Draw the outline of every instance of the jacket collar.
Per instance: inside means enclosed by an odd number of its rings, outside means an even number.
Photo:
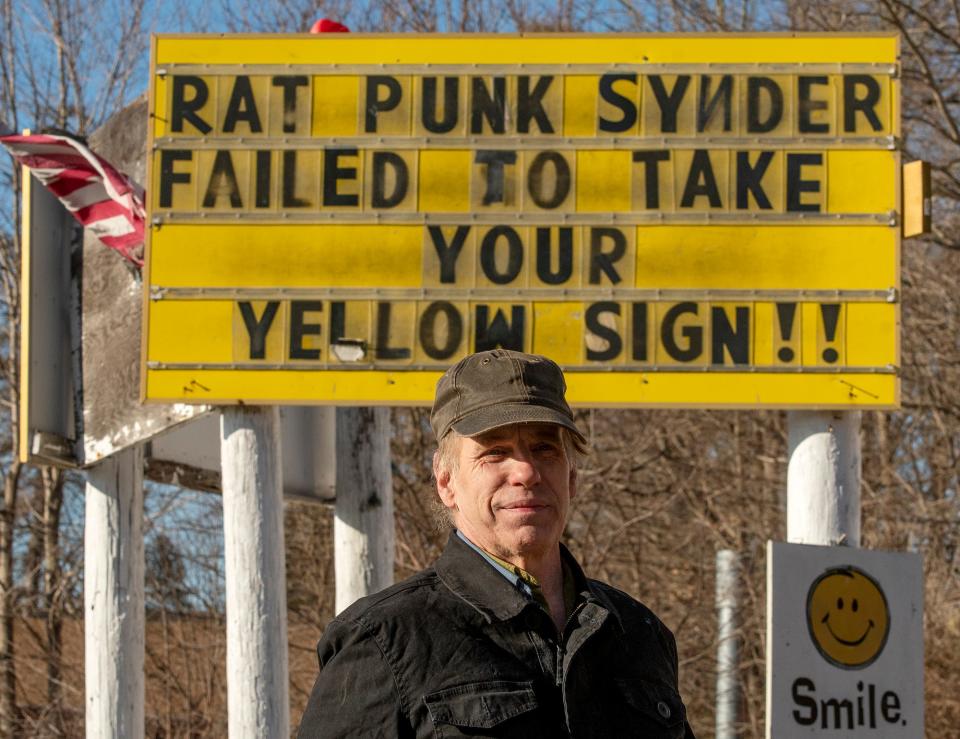
[[[478,611],[489,621],[497,620],[504,621],[519,615],[532,601],[513,585],[476,551],[452,531],[445,549],[433,567],[440,579],[451,591]],[[585,576],[578,562],[564,545],[560,544],[561,555],[573,575],[578,592],[585,601],[594,603],[613,614],[620,623],[621,621],[617,608],[604,592]]]

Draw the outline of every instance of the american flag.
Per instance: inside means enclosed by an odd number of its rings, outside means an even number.
[[[0,141],[20,164],[30,168],[31,172],[48,190],[54,194],[82,225],[98,237],[102,243],[118,252],[126,259],[138,267],[143,266],[140,247],[144,241],[145,210],[143,189],[79,141],[69,136],[49,134],[0,135]]]

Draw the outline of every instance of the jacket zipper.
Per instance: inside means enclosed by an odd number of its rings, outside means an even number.
[[[562,687],[563,671],[563,661],[564,651],[562,642],[558,642],[557,647],[557,658],[556,681],[556,687]]]

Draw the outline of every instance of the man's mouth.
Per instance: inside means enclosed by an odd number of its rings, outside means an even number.
[[[834,632],[829,622],[829,612],[822,618],[822,623],[825,623],[829,632],[836,641],[846,646],[854,647],[862,644],[871,630],[875,625],[872,619],[869,620],[867,627],[863,634],[857,639],[852,641],[841,638]]]
[[[519,502],[507,504],[501,507],[503,509],[518,512],[529,512],[543,509],[547,507],[545,504],[532,501],[526,501],[524,502]]]

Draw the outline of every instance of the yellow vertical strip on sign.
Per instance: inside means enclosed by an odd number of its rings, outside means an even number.
[[[897,330],[897,305],[892,303],[847,303],[846,308],[846,343],[847,365],[852,366],[882,367],[895,365],[897,361],[895,341]]]
[[[583,320],[584,304],[579,302],[544,301],[535,303],[533,307],[534,311],[533,353],[547,356],[562,365],[578,365],[583,363],[583,345],[584,339]]]
[[[631,151],[597,150],[587,151],[581,150],[576,153],[577,168],[576,175],[576,212],[625,212],[631,210]]]
[[[827,211],[834,213],[891,213],[897,210],[896,188],[898,176],[896,151],[830,150],[827,154],[827,171],[829,175],[827,182]]]
[[[358,102],[359,78],[355,76],[346,76],[324,75],[312,77],[312,118],[311,135],[316,137],[358,136],[359,106]]]
[[[819,326],[821,320],[819,303],[806,302],[799,304],[801,337],[801,363],[805,366],[818,365],[818,348]]]
[[[152,302],[150,314],[150,331],[148,339],[148,360],[161,362],[222,363],[232,362],[234,357],[233,330],[233,301],[176,300],[166,299]]]
[[[29,462],[30,402],[30,360],[31,314],[32,310],[30,285],[31,269],[33,193],[34,186],[29,168],[24,166],[21,170],[21,235],[22,243],[21,266],[21,308],[19,396],[18,456],[21,463]],[[22,135],[30,135],[30,131],[26,128]]]
[[[563,135],[569,137],[595,137],[597,126],[597,88],[599,81],[599,77],[595,75],[565,75],[564,80],[564,120]]]
[[[751,354],[751,363],[755,366],[764,366],[773,364],[774,348],[774,336],[778,337],[776,326],[776,313],[774,304],[767,302],[758,302],[753,304],[753,342]]]
[[[153,109],[152,113],[153,125],[153,134],[155,138],[167,135],[167,128],[169,121],[169,91],[168,89],[169,79],[167,75],[155,75],[152,77],[153,85]]]
[[[466,212],[470,211],[470,180],[473,152],[468,150],[422,150],[420,154],[419,211],[423,213]]]

